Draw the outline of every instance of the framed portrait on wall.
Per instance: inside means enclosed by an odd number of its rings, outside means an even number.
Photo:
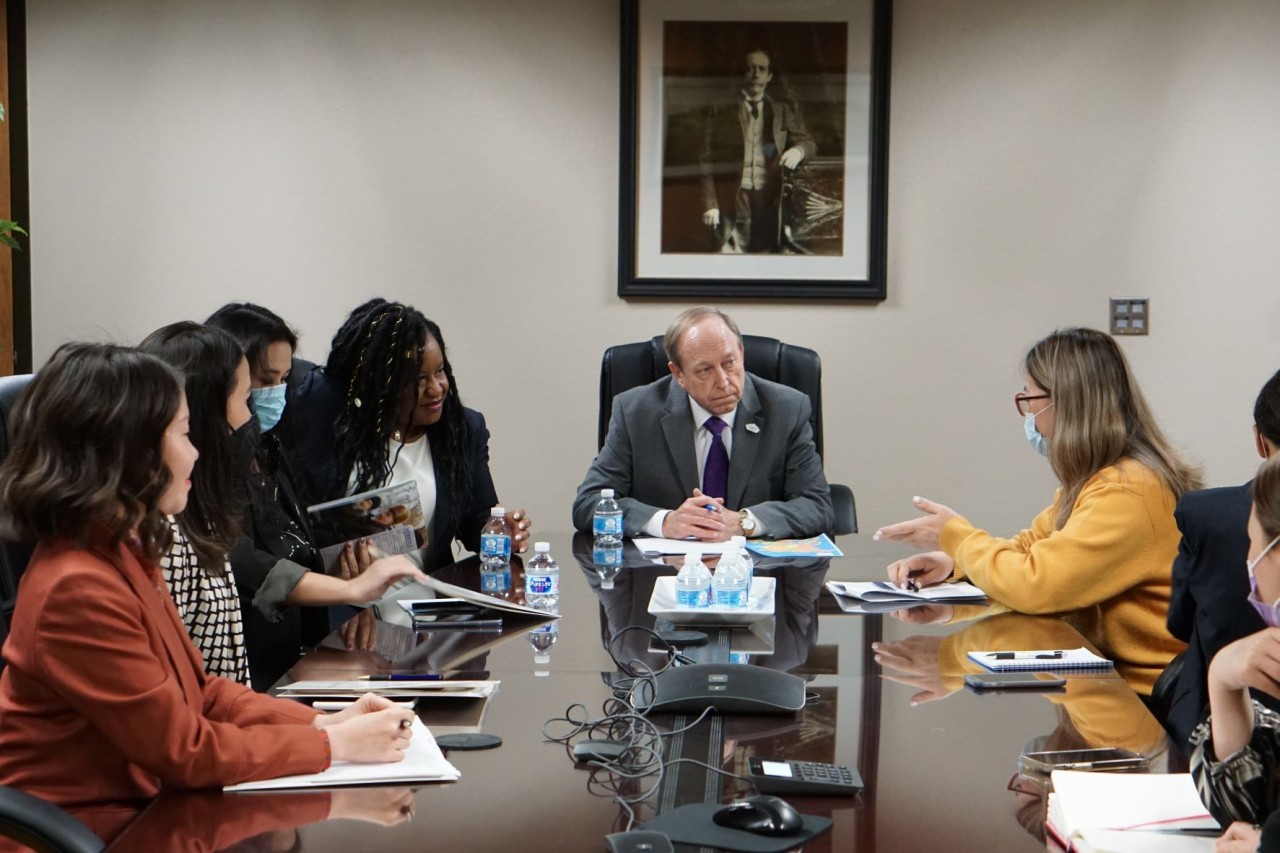
[[[619,296],[648,296],[884,299],[886,294],[887,141],[891,0],[622,0]]]

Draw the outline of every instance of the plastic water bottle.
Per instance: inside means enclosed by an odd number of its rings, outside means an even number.
[[[727,609],[739,609],[747,607],[749,589],[745,566],[738,548],[731,544],[722,555],[717,567],[712,584],[712,594],[715,606]]]
[[[686,554],[684,562],[676,578],[676,600],[678,609],[691,609],[710,607],[710,593],[711,579],[708,570],[702,562],[700,551]]]
[[[502,596],[510,595],[511,590],[511,572],[510,568],[511,546],[511,529],[505,517],[505,509],[500,506],[492,507],[490,518],[482,530],[480,555],[481,565],[481,591],[486,594]]]
[[[601,490],[599,500],[594,508],[593,527],[596,549],[603,545],[621,545],[623,537],[623,514],[615,498],[615,491],[609,487]]]
[[[549,542],[537,542],[534,547],[535,554],[525,567],[525,602],[528,606],[551,612],[558,612],[560,592],[560,568],[549,552]]]
[[[754,558],[747,546],[747,540],[745,536],[734,536],[730,538],[730,543],[738,546],[741,558],[746,568],[747,580],[749,591],[752,584],[754,576]]]

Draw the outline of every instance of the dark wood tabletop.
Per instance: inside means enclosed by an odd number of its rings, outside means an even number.
[[[744,777],[750,756],[838,763],[858,768],[866,787],[857,797],[786,797],[800,812],[830,818],[832,830],[804,844],[804,851],[1012,851],[1045,849],[1034,828],[1043,815],[1041,780],[1018,764],[1021,754],[1035,750],[1119,746],[1149,757],[1153,770],[1178,769],[1159,725],[1121,678],[1111,672],[1070,674],[1065,692],[981,695],[962,686],[969,649],[1078,647],[1086,642],[1065,621],[973,607],[874,615],[843,613],[823,581],[883,579],[887,564],[907,552],[854,535],[838,541],[846,556],[828,560],[758,561],[756,574],[776,580],[775,616],[749,629],[702,627],[710,642],[682,650],[691,661],[740,663],[785,671],[805,678],[810,701],[798,714],[712,716],[676,736],[664,737],[664,759],[692,758]],[[479,730],[503,738],[499,749],[447,752],[462,780],[414,787],[266,794],[174,793],[151,803],[113,849],[372,851],[603,851],[605,836],[692,802],[726,802],[753,792],[750,783],[685,762],[668,765],[660,778],[624,779],[575,766],[564,746],[545,740],[544,724],[564,715],[600,717],[628,667],[662,667],[668,657],[644,630],[626,631],[606,650],[606,641],[625,626],[654,627],[648,605],[657,577],[675,575],[676,567],[656,564],[627,545],[625,566],[606,590],[591,563],[591,542],[586,536],[545,535],[561,568],[561,614],[548,663],[536,664],[528,633],[538,623],[507,619],[502,633],[416,632],[388,609],[360,612],[301,660],[276,687],[301,679],[346,679],[368,674],[427,673],[498,680],[501,688],[489,701],[430,700],[418,712],[436,734]],[[473,557],[436,573],[448,582],[478,588],[478,569]],[[669,731],[689,725],[693,717],[653,715],[659,728]],[[876,663],[873,642],[887,642],[896,668]],[[514,587],[522,587],[520,561],[513,565]]]

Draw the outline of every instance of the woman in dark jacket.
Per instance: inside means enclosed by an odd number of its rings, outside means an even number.
[[[439,327],[410,306],[375,298],[354,309],[333,339],[327,365],[310,373],[301,381],[295,401],[291,403],[301,494],[311,504],[410,480],[416,483],[424,514],[429,520],[426,565],[431,569],[455,562],[454,540],[472,552],[478,551],[480,533],[498,499],[489,469],[488,432],[482,414],[463,406]],[[506,513],[513,532],[513,550],[526,551],[531,523],[522,509]]]

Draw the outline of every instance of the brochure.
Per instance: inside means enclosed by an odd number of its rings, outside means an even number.
[[[307,507],[312,531],[320,550],[325,572],[337,575],[339,555],[349,542],[366,540],[379,555],[386,556],[408,553],[426,545],[427,527],[415,482],[409,481]]]

